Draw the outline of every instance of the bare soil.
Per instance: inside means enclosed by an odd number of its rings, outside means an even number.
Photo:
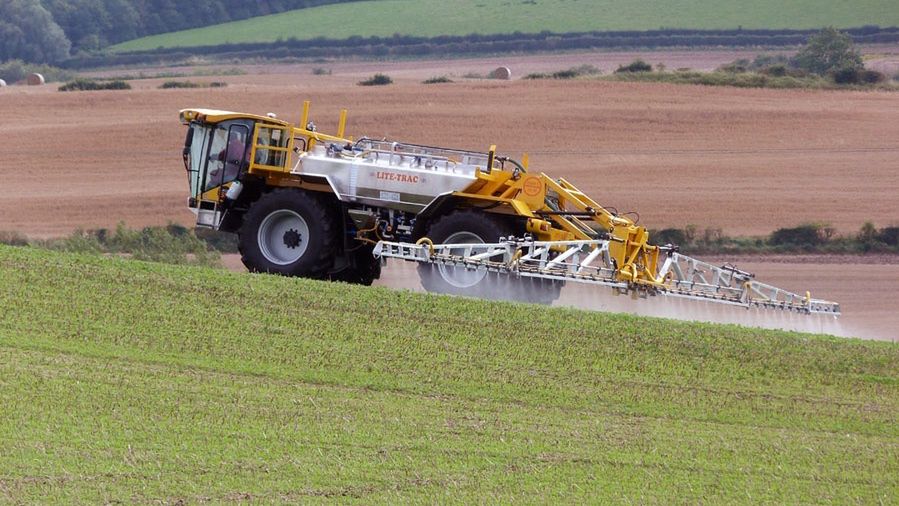
[[[722,255],[704,256],[703,259],[712,263],[747,263],[760,264],[764,263],[813,264],[844,265],[848,264],[867,265],[894,265],[899,264],[899,255],[884,253],[854,254],[803,254],[795,255],[782,254],[736,255],[726,256]]]
[[[193,216],[185,209],[186,177],[179,157],[185,131],[176,118],[180,108],[209,107],[298,118],[303,99],[313,100],[313,117],[323,131],[333,131],[341,106],[350,109],[348,133],[475,149],[496,143],[501,151],[516,157],[528,151],[533,169],[569,179],[607,207],[640,212],[641,223],[652,228],[696,226],[720,228],[730,235],[763,235],[777,228],[824,221],[849,234],[869,220],[880,226],[899,224],[899,93],[744,89],[589,81],[498,81],[459,79],[453,84],[423,85],[421,79],[438,75],[485,74],[500,64],[512,67],[513,76],[591,63],[607,70],[641,55],[652,64],[662,60],[669,67],[713,68],[743,55],[732,52],[602,53],[420,62],[314,64],[249,67],[249,75],[189,78],[195,82],[228,81],[228,88],[159,90],[162,79],[132,81],[135,90],[59,93],[54,86],[0,88],[0,230],[16,230],[38,238],[66,234],[77,228],[114,227],[120,220],[133,227],[174,222],[191,225]],[[855,266],[766,262],[758,265],[788,268],[768,271],[801,289],[809,285],[817,297],[838,300],[884,328],[897,326],[897,306],[888,296],[899,287],[895,265],[870,265],[849,261]],[[376,72],[389,73],[397,83],[383,87],[358,87],[355,82]],[[331,68],[333,75],[311,75],[312,67]]]
[[[898,223],[899,93],[871,92],[756,90],[588,81],[470,81],[441,85],[421,85],[417,80],[397,78],[397,84],[384,87],[356,87],[354,78],[300,74],[194,78],[198,81],[227,79],[232,85],[223,89],[155,90],[162,80],[135,81],[136,90],[59,93],[52,87],[7,87],[0,92],[0,134],[3,140],[0,174],[5,178],[0,203],[4,227],[40,235],[64,234],[76,227],[111,226],[122,220],[136,226],[171,221],[186,223],[192,218],[184,208],[185,178],[179,157],[184,131],[176,119],[178,109],[202,106],[297,117],[302,99],[312,99],[314,117],[324,131],[333,130],[339,107],[350,108],[349,133],[484,150],[491,142],[514,157],[528,151],[534,169],[568,178],[608,207],[641,213],[642,223],[654,228],[692,224],[723,229],[729,234],[766,234],[777,228],[812,221],[826,221],[844,233],[856,230],[868,219],[880,226]]]

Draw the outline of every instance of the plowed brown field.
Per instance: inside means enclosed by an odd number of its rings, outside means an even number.
[[[487,72],[495,62],[394,63],[396,84],[385,87],[359,87],[354,82],[378,69],[391,74],[391,64],[367,64],[334,69],[334,76],[312,76],[310,65],[275,67],[281,73],[191,79],[195,81],[228,80],[228,88],[156,90],[162,80],[134,81],[132,91],[59,93],[54,86],[0,88],[0,230],[19,230],[35,237],[65,234],[78,227],[110,227],[123,220],[130,226],[157,225],[172,221],[190,225],[193,216],[185,209],[186,180],[179,157],[185,129],[177,121],[178,109],[190,107],[219,108],[297,118],[303,98],[313,100],[313,116],[322,131],[333,131],[339,107],[350,109],[349,133],[476,149],[496,143],[501,151],[516,156],[529,151],[533,168],[568,178],[603,204],[624,211],[640,211],[641,223],[654,228],[691,225],[722,228],[727,234],[766,234],[777,228],[812,221],[828,222],[842,232],[853,232],[869,219],[879,226],[899,223],[899,93],[871,92],[754,90],[588,81],[466,81],[441,85],[423,85],[420,78],[466,70]],[[870,282],[888,283],[881,292],[899,289],[894,272],[886,281],[875,275],[839,281],[840,285],[857,282],[860,295]],[[561,60],[532,67],[566,68]],[[814,295],[832,299],[824,288]]]

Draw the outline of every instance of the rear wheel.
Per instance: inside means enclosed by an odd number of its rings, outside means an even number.
[[[535,279],[452,266],[428,264],[419,264],[418,271],[422,286],[430,292],[537,303],[550,304],[559,297],[562,283]],[[470,244],[499,242],[500,237],[522,235],[523,231],[518,229],[511,220],[479,211],[464,210],[453,212],[436,220],[428,229],[426,236],[436,244]]]
[[[437,219],[428,229],[427,237],[436,244],[463,244],[496,242],[503,236],[514,235],[511,226],[497,218],[482,212],[470,211],[456,211]],[[475,296],[491,296],[484,291],[497,289],[497,274],[453,266],[426,264],[419,264],[418,271],[422,285],[428,292]],[[497,293],[489,298],[497,298]]]
[[[299,190],[280,189],[264,195],[247,212],[238,235],[239,248],[243,264],[252,272],[261,272],[315,278],[323,277],[332,264],[338,237],[335,217],[329,206],[317,195]]]

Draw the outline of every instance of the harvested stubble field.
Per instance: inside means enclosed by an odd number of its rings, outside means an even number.
[[[203,77],[195,81],[229,81],[228,88],[157,90],[160,80],[131,81],[136,90],[60,94],[49,88],[6,88],[0,95],[0,133],[4,139],[0,169],[5,182],[0,204],[5,228],[41,235],[64,234],[79,226],[111,226],[122,219],[131,225],[158,224],[166,218],[188,224],[191,215],[184,209],[185,179],[179,155],[185,129],[176,121],[179,108],[200,106],[297,117],[303,99],[313,100],[313,117],[323,131],[333,130],[340,106],[349,108],[349,133],[484,150],[492,142],[509,155],[531,154],[532,168],[568,178],[603,203],[623,211],[639,211],[644,224],[653,228],[690,224],[721,228],[730,234],[767,234],[774,229],[810,221],[827,221],[843,232],[854,231],[867,219],[882,225],[899,222],[896,194],[899,178],[895,166],[899,148],[899,93],[755,90],[585,81],[469,81],[428,87],[412,77],[384,87],[357,87],[362,73],[319,76],[309,73]],[[435,75],[442,63],[433,61]]]
[[[339,107],[350,108],[349,133],[476,149],[495,143],[507,154],[531,153],[532,168],[570,179],[605,205],[624,211],[639,211],[642,223],[652,228],[692,225],[721,228],[730,235],[766,234],[777,228],[813,221],[830,222],[842,233],[852,233],[869,219],[882,226],[899,223],[899,171],[899,93],[872,92],[755,90],[585,81],[493,81],[461,79],[453,84],[423,85],[421,79],[443,74],[487,73],[500,63],[496,60],[455,60],[429,62],[314,64],[251,67],[252,75],[191,78],[196,81],[228,81],[228,88],[193,90],[157,90],[163,79],[132,81],[132,91],[59,93],[50,88],[6,88],[0,91],[0,174],[4,181],[0,198],[0,228],[40,236],[64,235],[79,227],[113,227],[121,220],[132,226],[161,225],[169,221],[192,224],[192,215],[185,210],[186,180],[179,157],[184,131],[176,119],[179,108],[205,106],[297,118],[302,100],[313,99],[313,116],[323,131],[334,130]],[[898,272],[850,262],[843,266],[802,267],[802,276],[815,278],[815,297],[841,300],[847,310],[876,311],[864,321],[875,326],[878,338],[895,338],[899,320],[896,304],[883,296],[899,287]],[[593,54],[515,57],[514,73],[555,70],[586,62],[607,69],[636,55]],[[648,60],[702,68],[745,55],[732,52],[711,52],[690,54],[674,52],[645,55]],[[378,70],[393,75],[396,85],[362,88],[355,84]],[[785,271],[786,288],[804,292],[808,283]],[[333,75],[312,75],[310,70],[323,65],[333,69]],[[837,298],[833,291],[854,293],[850,299]],[[860,276],[832,276],[836,272],[861,272]]]
[[[672,321],[431,296],[388,290],[0,246],[0,467],[0,500],[15,503],[105,503],[304,502],[332,499],[356,503],[432,502],[811,503],[895,503],[899,498],[899,429],[899,349],[893,344]]]

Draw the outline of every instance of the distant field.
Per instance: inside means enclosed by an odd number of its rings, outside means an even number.
[[[812,92],[804,90],[757,90],[582,80],[494,81],[458,79],[468,72],[485,73],[506,64],[519,76],[532,72],[551,72],[583,64],[597,65],[607,72],[638,57],[673,68],[703,65],[714,67],[748,53],[725,52],[721,55],[686,53],[677,57],[633,52],[417,62],[364,62],[250,67],[248,75],[192,78],[198,82],[226,80],[226,88],[158,90],[164,79],[131,82],[133,91],[60,93],[52,87],[6,87],[0,93],[5,101],[0,129],[5,144],[0,164],[4,192],[0,192],[1,228],[38,236],[67,235],[77,228],[159,225],[172,221],[193,226],[196,217],[185,208],[186,181],[179,154],[185,131],[177,120],[177,110],[198,106],[265,114],[271,112],[295,122],[303,99],[313,100],[313,116],[324,132],[334,132],[339,108],[349,108],[349,135],[383,137],[432,145],[484,149],[494,143],[510,157],[530,153],[532,168],[568,179],[604,205],[640,213],[641,223],[653,229],[690,225],[718,228],[731,235],[763,235],[782,227],[825,221],[842,233],[856,232],[866,220],[880,227],[899,224],[895,187],[899,187],[899,109],[893,92]],[[373,89],[355,85],[379,71],[391,75],[397,84]],[[437,86],[420,84],[425,78],[448,74],[460,82]],[[314,67],[333,69],[333,75],[312,75]],[[58,149],[45,150],[48,137]]]
[[[798,1],[759,0],[748,2],[737,0],[654,0],[650,2],[636,2],[624,0],[517,0],[512,2],[493,0],[379,0],[323,6],[236,22],[137,39],[114,46],[115,50],[145,50],[160,47],[195,46],[251,42],[268,42],[286,38],[308,39],[319,37],[341,39],[353,36],[390,36],[394,34],[424,36],[511,33],[517,31],[534,34],[545,30],[561,33],[599,30],[653,30],[661,28],[722,29],[779,29],[783,28],[804,29],[833,25],[844,28],[876,24],[882,26],[899,25],[899,12],[893,0],[862,0],[850,2],[844,0]]]
[[[837,503],[889,504],[899,502],[899,382],[899,348],[894,344],[457,299],[301,280],[0,247],[0,503],[106,503],[303,502],[333,498],[348,503],[410,502]]]

